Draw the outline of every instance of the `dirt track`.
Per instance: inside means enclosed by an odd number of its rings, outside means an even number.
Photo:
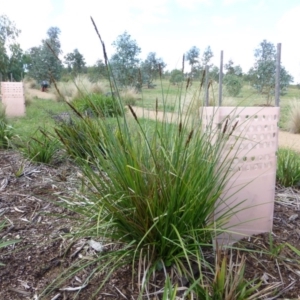
[[[279,147],[288,147],[300,152],[300,135],[298,134],[294,134],[284,131],[279,131]],[[164,115],[163,112],[158,112],[157,117],[155,111],[150,111],[139,107],[135,107],[134,109],[137,116],[140,117],[144,117],[152,119],[158,118],[158,120],[162,120]],[[168,119],[171,120],[175,121],[177,116],[171,113],[165,113]]]

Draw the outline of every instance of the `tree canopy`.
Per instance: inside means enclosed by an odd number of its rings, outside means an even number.
[[[255,62],[254,66],[250,70],[248,76],[250,80],[251,84],[258,92],[266,95],[267,99],[269,99],[274,96],[275,90],[275,85],[276,63],[276,49],[274,45],[266,40],[263,40],[255,50],[254,52]],[[286,70],[283,66],[281,66],[280,75],[280,87],[282,95],[286,93],[288,85],[293,82],[293,78]]]
[[[47,39],[43,40],[41,45],[37,47],[31,47],[27,53],[30,57],[30,61],[28,64],[28,72],[30,76],[38,81],[47,80],[52,83],[53,79],[58,80],[60,79],[63,67],[58,55],[62,54],[61,47],[59,36],[61,32],[58,27],[50,27],[47,32]]]

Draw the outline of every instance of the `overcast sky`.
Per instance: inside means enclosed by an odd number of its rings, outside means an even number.
[[[282,63],[295,79],[294,83],[300,83],[300,43],[299,39],[300,17],[300,0],[152,0],[148,1],[142,0],[28,0],[0,0],[0,14],[5,14],[13,21],[22,32],[18,40],[24,50],[40,45],[42,39],[46,38],[46,33],[49,27],[56,26],[61,29],[61,39],[63,55],[77,48],[84,55],[86,62],[90,65],[103,58],[101,46],[90,20],[90,15],[94,18],[107,49],[109,58],[114,50],[111,44],[116,38],[126,30],[142,49],[141,58],[145,58],[149,52],[156,52],[158,56],[163,58],[170,70],[181,67],[182,55],[193,46],[197,46],[202,54],[204,49],[210,44],[214,54],[214,64],[219,65],[220,50],[224,50],[224,57],[225,63],[230,59],[241,66],[246,73],[254,62],[254,50],[264,38],[275,44],[282,43]]]

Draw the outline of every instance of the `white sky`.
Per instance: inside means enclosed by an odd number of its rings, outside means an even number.
[[[39,45],[44,38],[49,27],[56,26],[61,29],[61,39],[63,55],[77,48],[84,56],[88,65],[94,64],[97,59],[103,59],[102,48],[91,23],[90,16],[94,18],[106,46],[108,57],[112,55],[114,50],[111,44],[116,38],[126,30],[142,49],[141,58],[145,58],[149,52],[156,52],[158,57],[162,57],[167,64],[167,69],[181,68],[182,55],[193,46],[200,48],[200,56],[209,44],[215,56],[213,62],[219,67],[220,50],[224,50],[224,61],[233,60],[235,64],[240,64],[246,73],[254,62],[254,50],[262,40],[266,39],[275,44],[282,43],[282,63],[295,79],[293,83],[300,83],[300,43],[299,39],[300,17],[300,0],[153,0],[149,1],[139,0],[32,0],[0,0],[0,14],[6,14],[17,26],[22,32],[18,40],[23,50]]]

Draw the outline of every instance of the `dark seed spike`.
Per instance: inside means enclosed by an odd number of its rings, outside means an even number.
[[[136,114],[133,109],[131,105],[128,105],[129,108],[135,120],[138,122],[138,119]]]
[[[102,45],[104,58],[106,66],[108,66],[108,59],[106,51],[105,45],[103,41],[96,25],[92,17],[90,17],[93,24],[95,30],[99,38]]]
[[[156,98],[156,116],[158,113],[158,98]]]
[[[223,131],[222,133],[225,134],[227,129],[228,121],[228,120],[227,118],[224,126]]]
[[[231,132],[230,132],[229,136],[232,135],[233,131],[235,130],[237,126],[239,121],[236,121],[236,122],[232,128]]]
[[[179,132],[179,136],[181,134],[182,130],[182,122],[180,122],[179,125],[179,130],[178,128]]]
[[[186,90],[187,90],[190,84],[191,79],[189,78],[191,77],[188,77],[186,86]]]
[[[191,132],[190,132],[186,142],[185,147],[187,147],[190,142],[193,135],[194,129],[192,129]]]
[[[206,74],[205,69],[204,69],[202,73],[202,76],[200,86],[200,91],[202,88],[204,83],[205,75]]]

